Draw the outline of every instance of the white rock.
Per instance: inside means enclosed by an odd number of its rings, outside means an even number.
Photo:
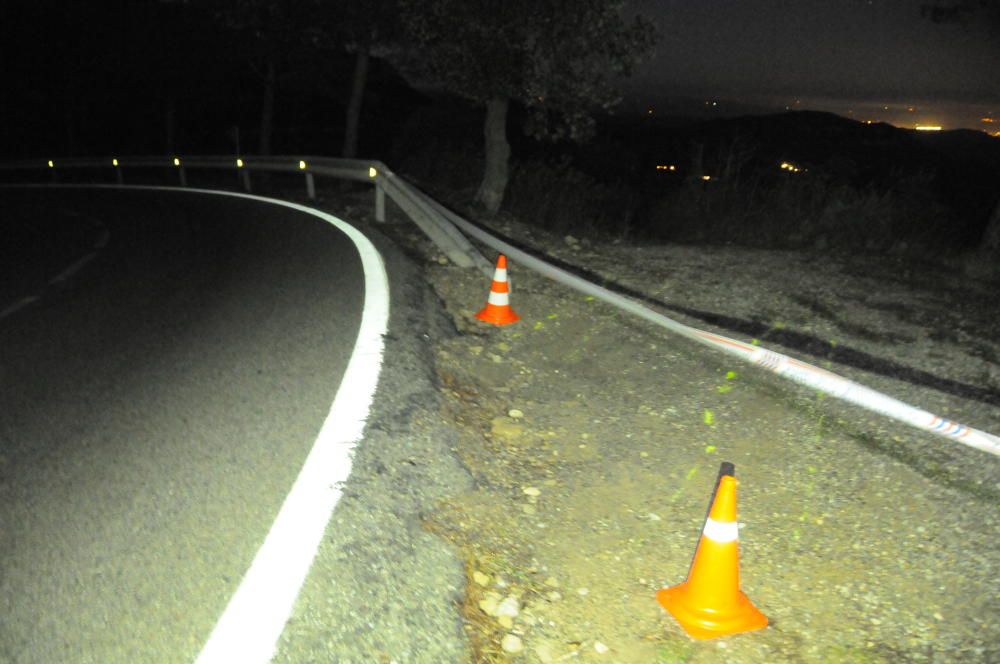
[[[479,602],[478,605],[481,610],[488,615],[495,617],[498,615],[498,609],[501,599],[499,594],[492,592],[487,592]]]
[[[510,653],[518,653],[522,651],[524,646],[521,638],[513,634],[506,634],[501,641],[501,646],[504,651]]]
[[[546,642],[535,647],[534,651],[539,660],[543,664],[549,664],[555,661],[555,657],[552,653],[552,647]]]
[[[609,647],[601,642],[597,641],[594,644],[595,651],[599,654],[604,654],[609,651]]]
[[[539,496],[541,492],[539,488],[533,487],[524,487],[522,490],[524,494],[530,496],[535,497]]]
[[[519,409],[513,408],[508,411],[508,416],[514,419],[519,419],[524,417],[524,412]]]
[[[512,595],[503,599],[498,606],[496,610],[496,616],[508,616],[512,618],[516,617],[520,611],[520,604],[518,598]]]

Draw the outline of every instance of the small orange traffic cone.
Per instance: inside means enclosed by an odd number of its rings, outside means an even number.
[[[698,639],[708,639],[760,629],[769,624],[767,619],[740,589],[738,550],[738,527],[736,519],[736,487],[738,483],[733,474],[733,465],[726,463],[721,471],[714,498],[686,581],[676,586],[659,590],[656,596],[658,603],[674,617],[691,637]]]
[[[485,322],[499,326],[510,324],[520,320],[519,316],[513,311],[509,304],[509,290],[508,285],[506,256],[501,254],[498,259],[487,303],[485,307],[476,314],[477,318]]]

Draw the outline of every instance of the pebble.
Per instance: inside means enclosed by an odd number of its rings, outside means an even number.
[[[489,585],[490,581],[491,580],[489,576],[477,570],[473,572],[473,578],[474,582],[481,586],[485,587]]]
[[[535,487],[526,487],[522,489],[522,490],[525,495],[536,497],[540,495],[541,491]]]
[[[524,417],[524,414],[522,410],[513,408],[508,411],[508,416],[514,419],[519,419]]]
[[[512,595],[503,599],[498,606],[496,610],[496,616],[508,616],[512,618],[517,616],[520,611],[520,604],[518,598]]]
[[[479,608],[486,614],[494,617],[498,615],[498,609],[501,599],[500,595],[494,592],[488,592],[478,603]]]
[[[585,587],[582,587],[577,589],[577,593],[581,596],[585,596],[589,594],[589,589]]]
[[[609,647],[601,642],[597,640],[594,644],[595,651],[599,654],[604,654],[609,651]]]
[[[512,654],[521,652],[523,649],[523,642],[519,636],[512,634],[506,634],[501,641],[501,646],[504,651]]]
[[[510,616],[502,615],[497,618],[497,622],[505,629],[511,629],[513,626],[513,620]]]
[[[541,644],[535,647],[534,651],[539,660],[543,664],[548,664],[555,661],[551,646],[548,644]]]

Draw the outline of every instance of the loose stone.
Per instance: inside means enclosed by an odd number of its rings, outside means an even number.
[[[523,649],[523,642],[519,636],[512,634],[506,634],[501,641],[501,646],[504,651],[510,653],[520,653]]]

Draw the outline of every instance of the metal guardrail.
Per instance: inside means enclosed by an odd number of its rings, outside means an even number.
[[[60,171],[87,169],[112,170],[119,185],[125,185],[125,171],[129,169],[163,169],[176,171],[179,185],[187,187],[187,170],[193,169],[234,170],[238,173],[243,189],[249,193],[252,189],[251,172],[303,173],[308,200],[316,200],[315,176],[319,176],[373,183],[375,196],[374,201],[375,220],[384,223],[386,195],[456,264],[462,267],[474,267],[490,275],[492,266],[453,225],[436,212],[400,178],[381,162],[310,156],[249,156],[134,156],[90,158],[27,159],[0,163],[0,171],[48,171],[57,183]]]
[[[688,326],[608,289],[565,271],[515,247],[465,219],[414,188],[429,205],[468,235],[504,254],[522,265],[571,288],[604,301],[618,308],[701,344],[717,349],[803,385],[869,410],[969,447],[1000,456],[1000,437],[930,413],[826,370],[777,352]]]
[[[477,268],[489,277],[494,268],[469,241],[467,235],[547,277],[701,344],[717,349],[806,386],[920,429],[1000,457],[1000,437],[932,414],[833,373],[777,352],[687,326],[639,303],[561,269],[509,244],[450,210],[395,174],[383,162],[302,156],[254,157],[208,157],[140,157],[91,159],[26,160],[0,163],[0,170],[24,170],[49,169],[55,174],[62,168],[115,168],[118,183],[123,184],[122,168],[142,167],[177,168],[180,185],[186,186],[185,168],[238,169],[244,188],[251,191],[249,171],[300,172],[304,174],[308,198],[315,199],[315,175],[373,183],[375,190],[375,219],[384,223],[386,194],[457,266]]]

